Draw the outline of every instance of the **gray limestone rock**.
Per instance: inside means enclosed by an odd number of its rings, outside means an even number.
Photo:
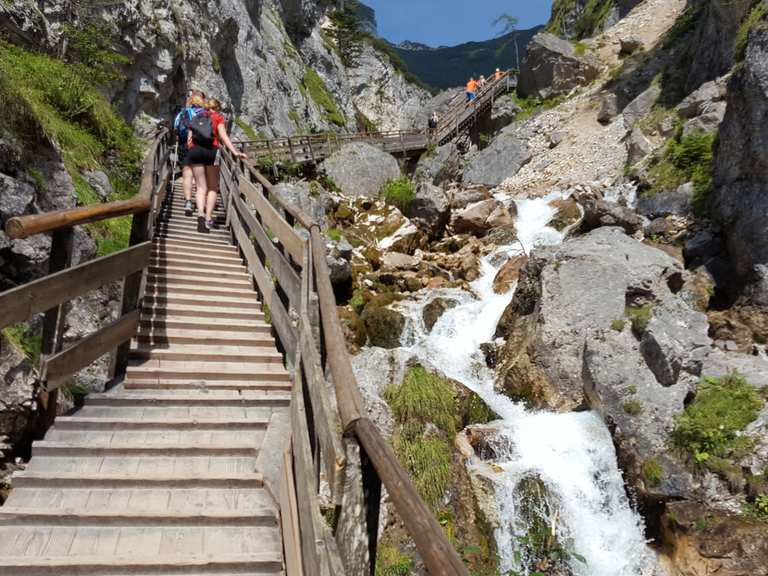
[[[631,129],[637,121],[649,113],[661,94],[661,89],[658,85],[654,84],[641,93],[625,107],[622,113],[624,120],[626,126]]]
[[[419,160],[415,170],[414,179],[417,181],[426,181],[439,186],[451,181],[456,181],[461,178],[462,166],[462,157],[455,143],[449,143],[435,149],[434,152],[424,154]]]
[[[719,142],[715,156],[715,191],[713,195],[713,215],[722,224],[727,248],[737,274],[746,279],[753,274],[756,266],[768,264],[768,228],[766,224],[768,217],[768,142],[765,119],[768,115],[768,30],[757,26],[750,35],[743,64],[730,80],[728,87],[727,111],[719,132]]]
[[[447,195],[443,189],[428,182],[422,182],[417,188],[415,196],[406,209],[406,216],[420,228],[424,230],[432,238],[439,238],[443,232],[450,219],[451,209]]]
[[[542,32],[535,35],[528,46],[526,61],[522,65],[517,90],[522,97],[535,97],[544,99],[569,93],[575,88],[587,84],[596,78],[600,71],[600,62],[591,55],[577,55],[573,43],[546,32]]]
[[[494,198],[490,198],[470,205],[459,212],[454,213],[451,223],[455,233],[460,234],[468,233],[478,236],[483,236],[490,230],[497,227],[514,228],[514,223],[512,217],[506,206]]]
[[[669,191],[664,191],[648,196],[641,196],[638,200],[636,208],[638,213],[648,218],[656,218],[670,215],[683,216],[690,214],[691,210],[691,201],[693,190],[691,183],[687,183],[682,185],[675,190]]]
[[[628,166],[634,166],[648,156],[653,150],[653,146],[639,127],[635,127],[630,132],[626,139],[626,143],[628,154]]]
[[[86,171],[82,174],[86,181],[94,190],[102,201],[106,201],[113,192],[112,186],[107,175],[101,171]]]
[[[275,192],[282,198],[303,212],[319,225],[323,229],[327,227],[327,221],[326,214],[333,206],[333,200],[329,193],[316,183],[311,184],[307,182],[278,183],[274,188]]]
[[[643,221],[637,213],[630,209],[616,203],[605,201],[594,194],[586,193],[575,193],[574,197],[583,210],[583,217],[579,229],[583,233],[605,226],[620,226],[628,234],[632,234],[642,229]]]
[[[401,177],[401,172],[397,162],[393,156],[371,145],[364,143],[355,143],[346,145],[323,162],[319,169],[329,176],[347,197],[355,198],[360,197],[377,198],[383,187],[387,182]]]
[[[478,185],[492,187],[500,185],[507,179],[515,175],[525,165],[531,160],[531,154],[526,143],[518,138],[510,127],[499,134],[488,147],[476,153],[469,159],[463,175],[463,184]]]

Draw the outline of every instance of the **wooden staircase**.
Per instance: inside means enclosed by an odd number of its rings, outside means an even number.
[[[0,575],[86,575],[133,576],[283,574],[283,555],[276,500],[266,487],[256,459],[273,423],[289,417],[290,381],[245,267],[224,229],[201,235],[196,230],[196,218],[183,216],[183,200],[177,183],[155,237],[138,332],[132,342],[125,382],[104,394],[90,394],[84,407],[71,416],[58,417],[43,441],[33,444],[33,457],[26,469],[13,477],[13,492],[0,511]],[[223,212],[216,212],[223,229]]]

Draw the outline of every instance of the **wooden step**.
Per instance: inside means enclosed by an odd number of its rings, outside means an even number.
[[[153,329],[142,326],[133,340],[143,347],[153,346],[151,347],[182,344],[200,346],[234,346],[257,347],[270,347],[274,349],[274,340],[267,330],[260,333],[249,334],[240,332],[223,330],[219,331],[205,331],[170,329]]]
[[[220,229],[216,229],[210,230],[206,233],[197,231],[197,226],[196,222],[187,224],[172,220],[158,223],[157,228],[158,231],[177,232],[200,238],[209,238],[213,240],[228,241],[230,237],[230,233],[226,230]]]
[[[0,574],[24,576],[224,576],[240,575],[261,576],[282,574],[282,560],[279,543],[248,554],[223,554],[219,553],[205,554],[198,549],[192,553],[174,553],[159,549],[151,551],[146,555],[137,554],[136,549],[141,550],[148,541],[148,535],[142,533],[142,528],[133,528],[115,536],[107,531],[98,539],[107,542],[114,537],[130,542],[120,554],[111,553],[107,550],[100,555],[77,554],[72,556],[42,555],[38,547],[30,547],[30,556],[0,556]],[[38,528],[38,532],[17,534],[29,542],[48,541],[77,542],[75,534],[51,534],[49,539],[45,539]],[[174,542],[173,529],[166,528],[168,542]],[[182,542],[194,539],[179,533],[175,539]]]
[[[163,259],[168,260],[192,260],[196,262],[206,262],[231,265],[243,265],[243,261],[237,253],[227,255],[221,254],[212,254],[202,253],[196,250],[186,250],[163,247],[159,247],[155,245],[152,252],[151,257],[157,260]]]
[[[189,304],[161,303],[156,303],[148,302],[143,305],[142,312],[142,318],[147,319],[155,317],[160,317],[164,318],[173,317],[193,317],[199,319],[204,319],[209,318],[219,320],[237,320],[264,321],[264,316],[262,312],[256,309],[241,309],[233,307],[223,308],[217,308],[206,306],[194,306]]]
[[[177,283],[169,283],[153,281],[146,284],[145,294],[153,295],[182,294],[199,295],[208,297],[209,299],[217,297],[229,297],[246,298],[258,301],[257,294],[249,288],[216,287],[214,286]]]
[[[87,406],[158,406],[162,407],[179,406],[241,406],[245,407],[252,406],[256,407],[260,406],[287,407],[290,403],[290,394],[284,393],[256,390],[239,393],[232,391],[210,391],[206,393],[192,393],[166,394],[162,395],[143,393],[92,393],[87,396]]]
[[[216,255],[235,255],[239,254],[237,247],[231,244],[225,245],[212,244],[202,240],[186,240],[160,237],[155,239],[154,243],[155,249],[171,249],[185,252]]]
[[[181,471],[187,476],[211,474],[223,476],[252,473],[256,461],[252,455],[245,456],[229,455],[197,455],[165,456],[161,454],[131,456],[102,454],[95,450],[89,455],[80,455],[77,459],[67,456],[36,456],[27,469],[31,472],[42,474],[56,474],[60,473],[85,475],[92,474],[117,474],[126,475],[133,474],[140,478],[145,479],[155,474],[161,477],[165,475],[173,475]]]
[[[125,380],[124,385],[125,390],[143,390],[190,391],[194,390],[219,391],[223,390],[244,391],[289,391],[292,383],[282,380],[208,380],[188,378],[163,378],[139,375],[133,375]]]
[[[254,364],[273,363],[282,364],[282,355],[273,347],[267,347],[215,346],[205,346],[176,344],[169,348],[156,347],[151,348],[143,347],[137,347],[130,350],[130,357],[134,359],[150,359],[176,361],[220,362]]]
[[[176,293],[174,290],[160,293],[154,292],[145,293],[143,302],[145,307],[170,305],[189,306],[197,306],[210,309],[234,310],[239,311],[252,310],[261,311],[262,306],[254,293],[247,297],[234,297],[218,296],[212,297],[208,294],[184,293]]]
[[[33,444],[32,457],[67,457],[76,458],[92,456],[122,456],[126,457],[153,456],[163,456],[167,457],[180,456],[247,456],[256,457],[259,449],[255,446],[233,446],[229,444],[224,445],[176,444],[133,445],[116,442],[112,439],[107,439],[113,442],[109,445],[104,445],[54,441],[39,441]]]
[[[211,246],[226,247],[235,248],[229,239],[223,239],[219,237],[213,237],[207,234],[192,232],[188,232],[184,230],[168,230],[160,228],[156,232],[156,238],[164,240],[165,239],[174,241],[197,242]]]
[[[151,256],[149,265],[152,267],[179,267],[192,266],[199,270],[233,272],[245,273],[247,270],[243,263],[239,261],[233,262],[218,262],[210,260],[194,258],[194,255],[183,255],[181,256]]]
[[[225,330],[231,332],[241,332],[249,334],[271,334],[271,327],[262,320],[248,320],[217,317],[213,318],[200,318],[194,317],[157,315],[152,317],[148,316],[141,317],[140,328],[159,330],[194,330],[203,333]]]
[[[152,285],[158,286],[167,285],[174,285],[178,284],[195,285],[202,287],[221,288],[233,288],[239,290],[245,290],[253,293],[253,283],[250,276],[239,278],[203,277],[197,276],[193,274],[150,274],[147,277],[147,282]]]
[[[176,380],[203,382],[208,385],[218,382],[230,381],[261,382],[290,382],[289,375],[282,366],[276,363],[255,364],[235,363],[179,362],[163,360],[148,360],[140,361],[130,360],[128,365],[126,379],[169,381]]]
[[[200,419],[185,419],[167,418],[152,420],[144,418],[94,418],[74,416],[61,416],[56,419],[54,426],[58,430],[168,430],[238,430],[265,429],[269,423],[269,419],[227,419],[219,420],[214,418]]]
[[[144,488],[169,487],[174,489],[195,488],[254,488],[263,486],[263,477],[257,473],[213,472],[189,473],[169,473],[142,475],[135,473],[130,474],[107,472],[65,472],[61,471],[51,472],[45,471],[39,472],[28,470],[14,473],[12,480],[13,487],[52,487],[63,488],[67,487],[88,488]]]
[[[224,509],[220,510],[159,512],[153,508],[126,510],[103,509],[99,510],[67,509],[45,510],[40,509],[8,506],[2,506],[0,510],[0,525],[20,525],[25,527],[37,525],[60,526],[78,526],[89,525],[102,527],[115,526],[139,526],[149,528],[162,526],[277,526],[277,519],[274,510],[267,508],[244,511]]]
[[[159,266],[155,264],[150,264],[148,268],[148,273],[152,275],[161,276],[190,276],[202,278],[250,280],[250,275],[245,269],[228,271],[220,270],[215,270],[199,267],[190,262],[182,264],[166,265]]]

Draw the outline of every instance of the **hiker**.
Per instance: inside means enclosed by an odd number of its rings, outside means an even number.
[[[495,72],[495,81],[499,81],[501,79],[502,75],[502,73],[498,67]]]
[[[478,83],[480,91],[482,92],[486,85],[486,79],[484,75],[481,75],[479,80]]]
[[[176,131],[178,140],[178,160],[179,164],[182,168],[182,187],[185,200],[185,214],[191,217],[193,212],[192,193],[193,174],[191,168],[188,164],[188,150],[187,146],[189,122],[198,114],[204,110],[205,98],[205,94],[199,90],[191,90],[185,103],[185,108],[178,113],[174,121],[174,130]]]
[[[189,154],[189,160],[197,186],[197,231],[203,233],[208,233],[214,227],[213,213],[218,197],[220,176],[220,165],[219,149],[222,143],[235,157],[245,159],[247,155],[237,150],[230,140],[226,130],[226,121],[221,112],[221,104],[217,99],[211,98],[205,104],[205,111],[198,115],[191,121],[188,138]]]
[[[472,76],[466,86],[466,101],[471,102],[475,99],[477,92],[478,86],[478,82]]]
[[[435,110],[430,117],[428,123],[430,138],[433,138],[437,131],[439,123],[439,119],[438,115]]]

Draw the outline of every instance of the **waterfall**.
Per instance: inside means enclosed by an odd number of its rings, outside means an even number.
[[[654,573],[655,559],[644,538],[642,518],[633,510],[627,497],[609,431],[598,415],[590,412],[558,413],[530,410],[493,390],[495,373],[486,366],[479,344],[491,341],[497,324],[513,293],[495,294],[492,287],[494,277],[504,260],[499,254],[513,256],[541,245],[557,244],[563,240],[562,234],[546,225],[555,214],[549,202],[564,195],[554,193],[542,198],[516,200],[518,243],[500,248],[483,259],[481,276],[471,285],[475,295],[456,289],[442,289],[423,292],[420,300],[404,302],[400,306],[409,320],[403,343],[426,363],[438,367],[446,376],[458,380],[480,395],[500,417],[494,482],[501,526],[495,532],[502,574],[525,576],[544,572],[540,560],[528,557],[521,543],[530,538],[532,515],[546,525],[548,537],[554,534],[560,547],[562,570],[554,572],[582,576],[642,576]],[[458,305],[444,313],[428,335],[420,318],[423,307],[436,297],[447,297],[458,301]],[[538,494],[537,499],[526,493],[532,489]],[[500,201],[511,202],[509,198],[497,196]]]

